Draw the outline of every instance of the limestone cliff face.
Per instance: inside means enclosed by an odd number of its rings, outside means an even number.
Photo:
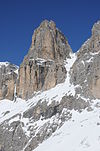
[[[94,98],[100,98],[100,21],[96,22],[98,23],[95,23],[92,29],[92,36],[85,42],[77,53],[77,59],[74,65],[73,64],[72,75],[72,81],[73,81],[75,85],[79,85],[81,86],[77,88],[77,92],[80,93],[88,98],[90,96]]]
[[[72,51],[68,43],[68,42],[64,36],[56,27],[55,23],[52,21],[50,21],[50,22],[46,20],[41,23],[41,24],[34,32],[33,36],[32,37],[32,43],[28,53],[25,57],[19,69],[19,77],[17,85],[17,93],[18,97],[20,97],[24,99],[27,99],[33,96],[34,94],[34,92],[42,90],[47,90],[54,87],[55,85],[64,81],[66,75],[66,71],[64,65],[64,59],[65,61],[66,57],[69,57],[69,53],[72,52]]]
[[[14,92],[15,84],[17,78],[17,74],[16,72],[18,69],[18,67],[7,62],[3,63],[1,61],[0,66],[0,100],[5,99],[13,100],[14,96]]]

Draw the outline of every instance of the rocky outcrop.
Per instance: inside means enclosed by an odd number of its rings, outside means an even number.
[[[96,22],[98,23],[95,23],[92,29],[92,36],[85,42],[77,53],[77,59],[74,65],[73,64],[72,73],[72,82],[75,84],[73,85],[78,85],[77,92],[77,93],[81,93],[82,95],[87,97],[88,99],[90,95],[91,98],[100,98],[100,21]]]
[[[18,67],[14,65],[7,62],[0,62],[0,100],[5,99],[13,100],[14,98],[14,94],[15,84],[18,74],[17,72],[18,68]]]
[[[35,106],[31,107],[22,114],[18,114],[7,120],[3,123],[0,126],[0,143],[4,148],[5,151],[22,151],[20,150],[27,151],[31,151],[34,149],[41,143],[52,135],[52,133],[53,133],[64,124],[64,122],[70,119],[71,119],[72,115],[71,110],[76,110],[80,112],[82,112],[83,109],[89,108],[89,103],[81,99],[77,99],[77,100],[73,97],[72,96],[66,97],[68,96],[64,96],[61,101],[61,102],[52,101],[52,102],[49,106],[48,104],[45,100],[45,102],[39,101],[38,102]],[[27,137],[27,133],[28,131],[28,135]]]
[[[21,127],[21,125],[20,121],[15,121],[17,122],[13,122],[10,126],[6,123],[3,123],[3,125],[0,125],[0,142],[2,145],[1,144],[1,149],[0,151],[22,151],[20,150],[24,147],[27,140],[27,139],[24,132],[23,131]],[[2,127],[4,126],[5,128]]]
[[[18,97],[25,99],[27,99],[33,96],[36,91],[48,90],[48,89],[52,88],[59,83],[64,82],[66,74],[66,71],[64,65],[64,61],[69,55],[72,51],[68,43],[68,42],[64,36],[56,27],[55,23],[52,21],[50,21],[50,22],[46,20],[41,23],[41,24],[34,32],[33,36],[32,37],[32,43],[28,53],[25,57],[22,64],[20,65],[19,72],[19,77],[17,87],[17,93]]]

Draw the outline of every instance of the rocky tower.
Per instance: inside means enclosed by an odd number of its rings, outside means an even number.
[[[7,62],[0,62],[0,100],[2,99],[6,99],[13,100],[14,98],[14,94],[15,84],[17,77],[17,75],[18,67],[14,65]]]
[[[64,36],[56,27],[55,23],[52,21],[50,21],[50,22],[46,20],[41,23],[41,24],[34,32],[33,36],[32,37],[32,43],[28,53],[25,57],[19,69],[19,77],[17,85],[17,93],[18,97],[20,97],[24,99],[27,99],[33,96],[34,94],[34,92],[42,90],[47,90],[55,86],[55,85],[64,81],[66,75],[66,71],[64,65],[64,59],[65,61],[66,57],[69,57],[69,53],[72,52],[72,51],[68,43],[68,42]]]

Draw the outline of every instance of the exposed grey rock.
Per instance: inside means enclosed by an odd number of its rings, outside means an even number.
[[[96,98],[100,98],[100,21],[96,23],[95,23],[92,29],[92,35],[90,39],[89,39],[85,42],[77,53],[77,59],[72,68],[71,75],[71,80],[74,84],[75,85],[79,85],[76,89],[77,93],[83,95],[81,96],[85,96],[87,98],[92,98],[90,99]]]
[[[0,66],[0,100],[2,99],[6,99],[13,100],[14,96],[14,92],[15,84],[17,77],[18,76],[16,72],[18,69],[18,67],[14,65],[7,62],[3,63],[1,61]]]
[[[41,100],[33,107],[23,113],[23,115],[19,114],[16,115],[7,120],[3,123],[0,126],[0,143],[3,147],[5,151],[22,151],[20,150],[24,149],[24,151],[31,151],[34,149],[41,143],[55,132],[57,128],[59,128],[63,125],[65,121],[69,120],[72,116],[71,112],[70,111],[74,109],[75,110],[81,112],[82,112],[83,109],[89,108],[89,102],[85,102],[85,101],[81,99],[77,99],[77,101],[74,97],[70,96],[64,96],[60,102],[57,102],[53,101],[49,106],[48,103],[46,101],[44,102]],[[44,121],[44,123],[38,130],[38,127],[35,123],[39,121],[41,118],[41,121]],[[24,126],[24,119],[28,119],[29,121],[27,124],[27,129],[25,124]],[[29,133],[29,136],[27,136],[24,130],[26,128]],[[50,121],[52,117],[52,122],[50,122]],[[17,121],[16,119],[17,117]]]

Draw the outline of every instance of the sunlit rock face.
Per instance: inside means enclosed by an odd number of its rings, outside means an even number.
[[[66,71],[64,65],[64,59],[65,61],[66,57],[70,57],[69,54],[72,51],[68,43],[68,42],[64,36],[56,27],[55,23],[52,21],[48,22],[50,21],[44,20],[40,25],[34,32],[33,36],[32,37],[32,43],[28,53],[25,57],[19,69],[19,77],[17,85],[17,93],[18,97],[20,97],[24,99],[27,99],[33,96],[34,94],[34,92],[42,90],[47,90],[54,87],[55,85],[59,83],[64,82],[66,74]]]

